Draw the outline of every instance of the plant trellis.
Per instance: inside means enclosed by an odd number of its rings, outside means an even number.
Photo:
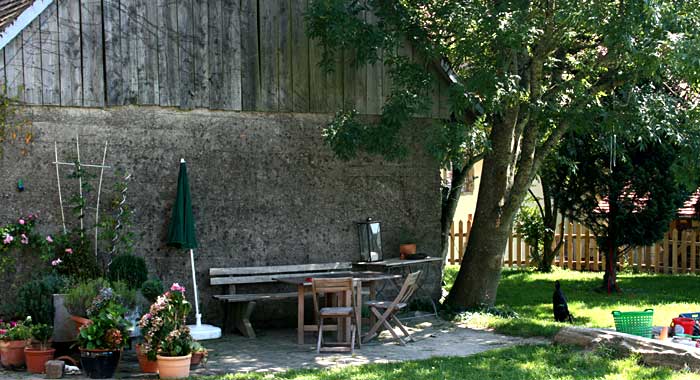
[[[111,169],[111,167],[105,165],[108,145],[108,141],[105,141],[102,161],[101,165],[93,164],[85,164],[81,162],[79,136],[76,134],[76,161],[72,163],[59,161],[58,154],[57,142],[54,140],[55,159],[53,163],[56,168],[57,183],[63,230],[64,234],[67,232],[63,201],[61,189],[60,174],[59,166],[74,166],[78,172],[83,167],[99,168],[100,172],[95,212],[95,256],[98,257],[98,239],[99,217],[100,198],[104,171],[106,169]],[[85,206],[81,206],[79,219],[81,231],[84,231],[84,223],[83,219]],[[78,175],[79,187],[79,196],[83,200],[83,180],[81,175]]]

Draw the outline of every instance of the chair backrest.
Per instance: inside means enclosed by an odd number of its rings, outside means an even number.
[[[407,303],[418,287],[418,281],[421,275],[421,271],[417,271],[409,274],[406,278],[399,293],[393,303],[394,305],[400,303]]]
[[[353,278],[349,277],[342,277],[340,278],[312,278],[312,288],[314,305],[317,315],[320,309],[318,297],[322,294],[336,294],[340,293],[344,298],[349,292],[352,306],[354,305],[354,289]]]

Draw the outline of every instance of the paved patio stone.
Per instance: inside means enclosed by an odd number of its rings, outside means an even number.
[[[229,373],[264,372],[279,372],[291,369],[312,368],[327,368],[340,366],[422,359],[440,356],[467,356],[493,349],[520,344],[547,344],[548,340],[537,338],[523,338],[507,336],[488,331],[471,329],[433,318],[408,324],[416,342],[402,346],[391,340],[388,332],[383,332],[378,339],[364,345],[355,351],[355,355],[345,354],[316,354],[313,334],[307,334],[307,344],[301,346],[296,344],[296,335],[293,329],[277,330],[258,330],[258,339],[250,339],[236,335],[227,335],[221,339],[202,342],[210,351],[208,363],[193,370],[192,375],[209,375]],[[152,378],[157,376],[139,374],[134,352],[126,351],[116,378]],[[29,375],[25,372],[14,372],[1,370],[0,378],[19,379],[45,378],[43,375]],[[69,379],[84,379],[84,376],[63,376]]]

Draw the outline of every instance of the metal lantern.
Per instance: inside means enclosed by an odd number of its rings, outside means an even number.
[[[361,260],[370,262],[375,261],[380,261],[383,259],[380,222],[372,220],[372,218],[368,218],[367,221],[359,222],[357,223],[360,249]]]

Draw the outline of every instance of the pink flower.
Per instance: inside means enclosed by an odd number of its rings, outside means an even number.
[[[29,243],[28,237],[24,234],[21,234],[21,243],[25,245]]]
[[[0,335],[4,335],[8,332],[7,331],[6,329],[0,329]]]
[[[6,244],[6,245],[11,243],[14,239],[12,236],[6,233],[4,238],[3,243]]]
[[[185,291],[185,287],[182,286],[178,283],[173,283],[171,286],[170,290],[184,293]]]
[[[46,236],[46,241],[49,243],[53,243],[53,240],[51,236],[49,235]]]
[[[69,254],[72,254],[73,252],[72,248],[68,248],[64,250],[66,251],[65,252]]]
[[[51,264],[51,265],[55,267],[56,266],[63,262],[62,261],[59,257],[58,259],[52,261]]]
[[[16,327],[17,323],[16,321],[11,321],[10,323],[10,327]]]
[[[18,221],[20,225],[25,225],[25,220],[20,218]]]

